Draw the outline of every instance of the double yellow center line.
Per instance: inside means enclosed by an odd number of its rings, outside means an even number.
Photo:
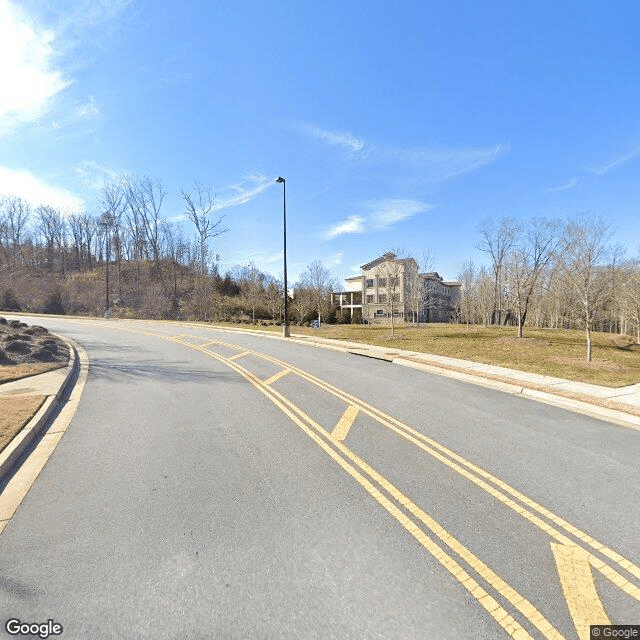
[[[456,555],[492,589],[536,628],[545,638],[559,640],[565,637],[535,607],[388,480],[361,459],[343,443],[359,414],[367,415],[474,484],[548,535],[553,541],[551,548],[560,576],[560,584],[579,637],[588,637],[588,625],[608,621],[593,585],[590,568],[594,568],[634,599],[640,601],[640,589],[615,569],[594,554],[599,554],[636,578],[640,578],[640,568],[633,563],[501,480],[432,439],[359,399],[308,373],[278,359],[235,344],[183,334],[172,337],[158,333],[118,327],[172,341],[202,352],[232,368],[269,399],[385,509],[472,595],[511,637],[519,639],[532,638],[529,633],[445,548]],[[294,374],[346,403],[347,408],[330,433],[272,386],[290,374]],[[263,380],[236,361],[249,355],[258,357],[281,367],[277,373]],[[239,352],[227,358],[212,350],[216,345]]]

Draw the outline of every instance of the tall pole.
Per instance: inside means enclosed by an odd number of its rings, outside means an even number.
[[[284,311],[283,337],[290,337],[290,331],[288,321],[288,296],[287,273],[287,260],[286,225],[286,180],[282,177],[278,177],[275,182],[283,184],[283,209],[284,215],[283,219],[284,241]]]
[[[108,315],[109,307],[109,272],[110,250],[108,231],[109,227],[107,222],[103,222],[99,225],[104,226],[105,232],[106,258],[106,305],[105,316]]]
[[[110,247],[108,229],[107,225],[105,230],[106,252],[106,260],[107,258],[106,267],[106,312],[109,313],[109,273],[110,251]]]

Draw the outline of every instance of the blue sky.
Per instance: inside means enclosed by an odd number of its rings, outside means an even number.
[[[282,187],[273,182],[279,174],[287,179],[288,258],[291,281],[313,260],[321,260],[342,279],[388,249],[401,248],[419,257],[428,249],[435,255],[434,269],[453,280],[467,258],[481,264],[476,227],[484,217],[564,217],[583,211],[612,220],[617,239],[635,256],[640,252],[640,126],[639,41],[640,5],[636,2],[460,1],[297,1],[171,2],[159,0],[0,0],[0,190],[65,208],[97,211],[100,185],[120,174],[131,173],[159,178],[167,191],[163,214],[178,221],[185,211],[177,192],[198,180],[212,187],[229,231],[214,244],[223,269],[250,261],[276,275],[282,271]]]

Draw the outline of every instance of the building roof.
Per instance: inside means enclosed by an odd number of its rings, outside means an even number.
[[[387,252],[382,256],[360,267],[363,270],[368,270],[380,264],[389,260],[394,260],[397,256],[392,252]]]

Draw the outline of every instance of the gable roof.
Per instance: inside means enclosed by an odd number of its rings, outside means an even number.
[[[363,270],[368,270],[388,260],[394,260],[396,256],[393,252],[387,252],[382,256],[360,267]]]

